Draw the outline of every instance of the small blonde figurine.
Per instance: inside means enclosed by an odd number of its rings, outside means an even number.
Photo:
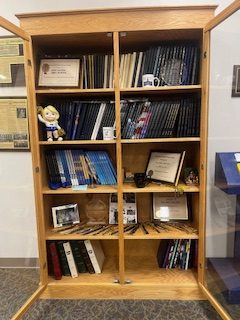
[[[56,108],[50,105],[48,105],[48,106],[44,108],[40,107],[38,109],[38,117],[39,121],[45,124],[46,128],[47,136],[47,140],[49,141],[53,141],[53,138],[58,139],[56,140],[61,141],[64,139],[60,136],[59,135],[59,130],[64,131],[59,125],[58,122],[59,117],[59,113],[56,109]]]

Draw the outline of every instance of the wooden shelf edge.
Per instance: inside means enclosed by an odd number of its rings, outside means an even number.
[[[76,190],[76,191],[71,188],[61,188],[54,190],[50,189],[46,187],[42,188],[42,194],[51,195],[63,195],[70,194],[68,195],[79,194],[98,193],[116,193],[117,191],[117,186],[98,186],[95,188],[88,188],[85,190]]]
[[[202,87],[201,85],[180,85],[178,86],[170,86],[152,87],[146,87],[128,88],[121,88],[120,91],[122,93],[128,93],[135,92],[139,93],[144,92],[144,93],[149,92],[166,92],[171,91],[169,92],[176,91],[200,91]]]
[[[157,185],[159,184],[151,183],[143,188],[137,188],[134,183],[124,183],[122,188],[123,190],[123,192],[130,193],[130,192],[137,193],[160,192],[158,193],[170,192],[175,193],[176,191],[176,187],[171,185],[163,184]],[[181,183],[179,183],[177,187],[179,189],[185,193],[198,193],[200,190],[200,186],[189,186],[185,184]]]
[[[60,146],[67,145],[76,145],[97,144],[116,144],[116,140],[71,140],[73,141],[68,140],[64,140],[62,141],[54,141],[50,142],[46,141],[39,141],[39,145],[49,145],[47,146],[56,145],[62,145]]]
[[[114,93],[114,89],[110,88],[91,89],[87,89],[71,88],[41,88],[43,89],[38,88],[34,90],[36,94],[71,94],[88,94],[101,93],[99,94],[108,93]]]
[[[155,143],[159,142],[164,143],[175,142],[200,142],[200,137],[182,137],[180,138],[175,137],[171,138],[155,138],[137,139],[122,139],[121,142],[123,144],[128,144],[145,143]]]

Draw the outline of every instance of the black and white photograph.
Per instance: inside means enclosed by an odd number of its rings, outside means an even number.
[[[55,228],[64,226],[69,225],[76,224],[80,222],[79,213],[77,204],[68,204],[70,205],[65,205],[54,207],[52,207],[53,224]]]

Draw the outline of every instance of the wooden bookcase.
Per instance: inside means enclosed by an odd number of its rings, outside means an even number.
[[[126,97],[150,97],[154,98],[188,96],[194,95],[203,97],[203,84],[202,69],[204,41],[203,28],[213,16],[215,6],[192,6],[190,7],[164,7],[84,11],[26,14],[18,15],[22,28],[30,37],[25,46],[31,138],[39,246],[41,284],[47,287],[41,297],[48,298],[91,298],[190,299],[203,299],[204,297],[197,283],[202,282],[204,259],[203,253],[204,243],[203,237],[204,219],[204,179],[206,136],[206,105],[201,103],[201,128],[199,137],[163,138],[134,140],[130,139],[121,139],[120,100]],[[151,197],[154,192],[176,192],[173,186],[150,184],[141,190],[132,184],[123,183],[122,168],[134,172],[144,172],[149,154],[152,149],[175,151],[186,151],[185,165],[197,167],[200,173],[200,186],[187,186],[181,181],[179,187],[191,197],[192,225],[198,231],[191,234],[180,231],[144,234],[140,229],[133,235],[124,235],[123,230],[123,192],[135,192],[137,196],[138,220],[142,222],[151,219]],[[120,54],[132,50],[138,50],[167,41],[175,40],[190,41],[197,43],[201,49],[200,70],[200,79],[198,84],[192,85],[159,87],[150,89],[142,88],[121,88],[119,84],[119,66]],[[106,98],[115,100],[116,126],[116,141],[94,141],[82,140],[77,141],[47,142],[41,137],[37,115],[37,106],[46,103],[54,97],[61,99],[68,97],[80,99]],[[44,151],[56,148],[87,148],[91,150],[107,150],[116,164],[118,182],[117,186],[102,186],[84,191],[74,191],[70,188],[53,190],[49,189]],[[101,53],[114,55],[114,89],[39,88],[37,84],[40,56],[44,54],[51,55]],[[52,232],[51,206],[77,202],[80,207],[80,216],[85,217],[83,205],[91,193],[108,201],[109,194],[114,192],[118,193],[119,231],[118,235],[82,236],[78,234],[62,235]],[[73,240],[75,239],[100,239],[106,256],[102,274],[80,274],[78,278],[64,277],[59,282],[48,275],[47,266],[46,240]],[[160,269],[157,264],[157,250],[161,239],[198,239],[199,245],[198,268],[186,270],[174,269]]]

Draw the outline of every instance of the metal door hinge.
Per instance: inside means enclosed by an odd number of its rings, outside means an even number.
[[[205,51],[203,55],[203,58],[206,59],[207,57],[207,52]]]
[[[30,59],[28,59],[27,62],[29,67],[32,67],[32,64]]]

